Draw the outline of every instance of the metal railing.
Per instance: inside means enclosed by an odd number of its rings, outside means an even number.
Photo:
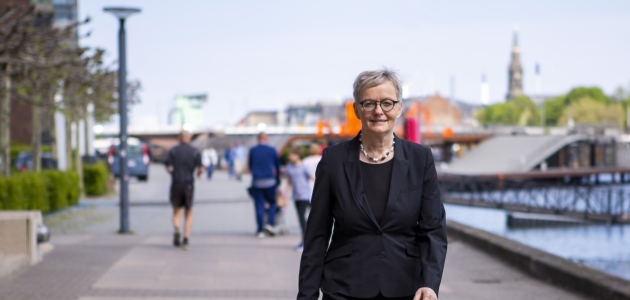
[[[574,176],[566,176],[554,178],[534,178],[530,179],[481,176],[444,176],[440,179],[440,183],[444,202],[456,204],[504,209],[511,211],[516,211],[562,215],[577,217],[587,220],[595,220],[616,223],[630,223],[630,185],[621,183],[629,178],[619,174],[619,180],[601,184],[593,177],[598,175]],[[613,172],[612,179],[616,178]]]

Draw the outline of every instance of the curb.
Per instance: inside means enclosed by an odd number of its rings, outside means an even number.
[[[447,221],[447,232],[450,237],[461,240],[510,264],[536,278],[584,295],[598,299],[621,300],[630,300],[630,281],[603,272],[517,242],[488,232],[470,227],[454,221]]]

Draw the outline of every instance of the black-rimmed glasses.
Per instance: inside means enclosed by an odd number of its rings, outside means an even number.
[[[400,101],[391,100],[386,100],[379,101],[371,100],[366,100],[359,102],[359,103],[365,111],[370,112],[374,111],[376,109],[377,103],[379,103],[382,110],[382,111],[387,112],[391,111]]]

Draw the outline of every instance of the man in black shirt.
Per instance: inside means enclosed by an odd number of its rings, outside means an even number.
[[[192,222],[192,207],[194,187],[194,177],[193,175],[196,169],[198,178],[203,173],[204,168],[201,162],[201,156],[199,151],[190,145],[191,134],[185,130],[180,133],[179,137],[180,143],[169,151],[165,164],[167,171],[172,175],[172,181],[170,193],[170,199],[173,209],[174,240],[173,243],[175,247],[180,247],[180,233],[179,228],[181,217],[182,207],[185,208],[185,218],[184,235],[182,248],[187,251],[189,243],[188,239],[190,234]]]

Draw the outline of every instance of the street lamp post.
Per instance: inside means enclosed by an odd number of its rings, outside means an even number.
[[[120,140],[119,147],[120,194],[120,234],[130,234],[129,217],[129,196],[128,183],[129,179],[128,172],[127,147],[127,91],[126,68],[126,43],[125,30],[124,26],[126,18],[133,14],[142,11],[138,8],[120,7],[105,7],[104,11],[112,14],[119,19],[120,24],[119,33],[119,57],[118,86],[120,125],[120,131],[119,136]]]

